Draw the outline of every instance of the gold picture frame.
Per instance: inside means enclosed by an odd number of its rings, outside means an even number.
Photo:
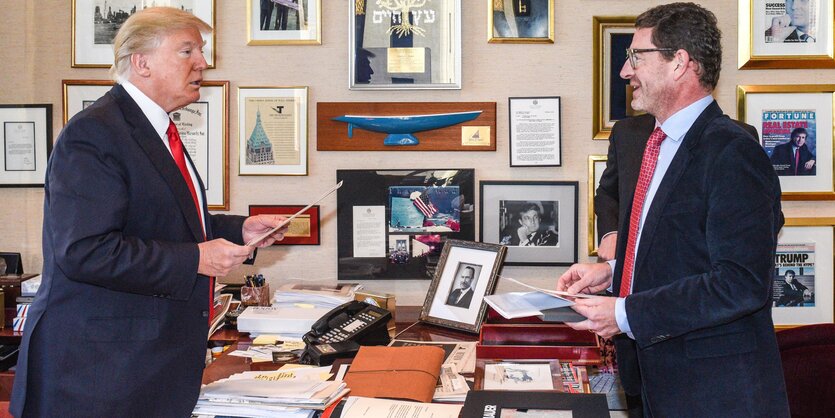
[[[511,0],[485,0],[487,7],[487,31],[489,43],[554,43],[554,0],[525,0],[515,2]],[[507,20],[507,14],[513,14],[514,20]],[[542,13],[542,6],[547,6],[547,10]],[[543,22],[546,18],[548,22]]]
[[[598,256],[597,251],[599,244],[597,237],[597,218],[595,212],[594,198],[599,184],[600,178],[606,166],[608,155],[589,155],[588,160],[588,196],[587,200],[588,208],[588,231],[587,235],[588,241],[588,256]]]
[[[593,94],[592,131],[594,140],[606,140],[610,137],[612,127],[617,120],[636,114],[629,105],[631,92],[628,81],[621,79],[618,74],[622,65],[626,62],[625,49],[629,47],[634,30],[635,16],[593,16]]]
[[[796,23],[795,10],[792,6],[794,0],[738,0],[738,26],[739,30],[738,51],[738,69],[782,69],[835,68],[835,35],[833,35],[833,0],[820,0],[815,4],[816,8],[805,10],[804,22]],[[772,26],[781,31],[772,33]]]
[[[64,125],[76,114],[94,102],[110,90],[115,83],[111,80],[62,80],[63,102],[63,123]]]
[[[286,0],[271,1],[268,5],[272,6],[266,12],[260,8],[259,0],[247,0],[247,45],[259,46],[264,45],[321,45],[322,5],[322,0],[300,0],[296,1]],[[291,27],[287,28],[289,22],[291,22]]]
[[[819,323],[832,323],[835,318],[835,292],[832,279],[835,262],[833,247],[835,240],[835,217],[824,217],[820,218],[786,218],[785,223],[779,234],[775,263],[772,303],[772,316],[776,330]],[[799,283],[788,292],[785,278],[790,271],[793,280]]]
[[[737,116],[739,120],[755,127],[758,131],[761,145],[768,154],[780,178],[783,200],[835,200],[835,179],[833,157],[835,153],[835,143],[833,134],[835,103],[835,84],[825,85],[741,85],[737,87]],[[789,161],[787,155],[795,155],[793,150],[786,147],[796,137],[795,132],[805,134],[801,148],[806,148],[801,155],[806,161],[799,164]]]

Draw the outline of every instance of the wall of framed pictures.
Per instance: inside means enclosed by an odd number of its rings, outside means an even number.
[[[217,203],[218,213],[247,214],[251,206],[304,205],[337,182],[337,170],[473,168],[475,181],[577,182],[575,250],[579,261],[593,260],[589,219],[589,156],[607,154],[607,125],[620,113],[631,111],[619,101],[628,95],[618,83],[605,83],[601,75],[616,76],[623,57],[621,43],[629,31],[617,25],[659,2],[652,0],[560,0],[528,2],[548,7],[546,26],[539,11],[507,19],[512,12],[491,0],[428,2],[435,8],[415,9],[421,18],[407,27],[389,12],[371,7],[358,16],[357,3],[377,7],[377,1],[302,1],[302,10],[274,11],[262,22],[253,0],[243,2],[200,0],[200,16],[211,16],[217,29],[211,40],[213,68],[205,72],[205,80],[229,81],[227,97],[216,100],[225,109],[226,161],[212,164],[226,164],[228,203]],[[807,30],[815,42],[779,42],[765,33],[780,7],[766,10],[766,4],[786,2],[757,0],[704,0],[699,3],[716,13],[723,36],[723,70],[715,96],[725,113],[739,118],[738,87],[781,85],[787,90],[759,94],[747,89],[748,119],[769,110],[798,110],[799,103],[785,109],[774,107],[767,94],[817,99],[815,147],[825,146],[814,176],[800,180],[786,176],[783,180],[793,195],[782,203],[787,218],[834,218],[831,107],[823,107],[821,96],[832,96],[835,74],[833,59],[832,0],[820,0],[821,26]],[[0,26],[0,59],[5,69],[0,85],[0,104],[51,104],[51,140],[58,140],[68,105],[79,107],[103,86],[88,82],[108,80],[107,68],[97,67],[103,40],[83,38],[96,32],[78,25],[78,37],[69,36],[80,19],[94,15],[99,0],[74,0],[69,8],[55,0],[40,2],[12,2],[3,10],[5,20],[16,24]],[[452,152],[318,151],[317,104],[321,102],[495,102],[495,149]],[[291,142],[302,148],[293,170],[276,170],[260,175],[240,175],[242,125],[247,119],[240,112],[240,90],[273,92],[304,91],[304,120],[295,118],[299,134]],[[262,273],[270,280],[301,279],[338,280],[338,200],[335,193],[319,203],[320,245],[280,245],[260,250],[256,266],[244,266],[222,280],[241,283],[245,274]],[[21,252],[27,271],[41,271],[42,188],[34,187],[0,188],[0,250]],[[510,108],[531,103],[534,98],[558,98],[557,115],[536,134],[549,135],[549,154],[559,162],[511,164],[511,158],[535,147],[511,148],[511,141],[525,141],[523,136],[511,136],[511,125],[531,124],[529,120],[511,119]],[[423,305],[430,280],[376,280],[364,282],[368,288],[397,295],[398,304]],[[551,288],[565,265],[510,265],[501,273],[537,286]],[[394,25],[409,39],[386,44],[381,35]],[[449,11],[445,35],[433,32],[440,10]],[[61,80],[84,81],[66,96]],[[479,190],[475,188],[473,213],[479,216]],[[596,30],[615,36],[608,41],[595,35]],[[95,50],[75,45],[86,39]],[[540,29],[530,33],[528,23],[535,23]],[[805,91],[800,85],[821,86]],[[826,113],[830,125],[819,121]],[[435,50],[446,44],[445,55]]]

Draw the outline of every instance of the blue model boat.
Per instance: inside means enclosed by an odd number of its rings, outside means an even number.
[[[460,112],[425,115],[385,116],[369,116],[345,115],[333,118],[334,120],[348,123],[348,137],[352,139],[354,125],[367,130],[390,134],[385,138],[384,145],[417,145],[420,141],[412,134],[415,132],[436,129],[454,125],[476,119],[483,111],[469,111],[467,112]]]

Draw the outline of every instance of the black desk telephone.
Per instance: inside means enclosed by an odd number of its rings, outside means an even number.
[[[304,335],[303,340],[307,345],[299,361],[304,364],[329,365],[337,358],[353,357],[362,345],[387,345],[390,341],[387,325],[392,316],[389,311],[360,301],[352,301],[335,308],[312,325],[312,329]]]

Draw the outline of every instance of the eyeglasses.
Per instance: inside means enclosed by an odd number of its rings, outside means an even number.
[[[638,66],[636,58],[636,54],[648,52],[673,51],[677,50],[673,48],[656,48],[640,49],[626,48],[626,55],[628,59],[633,70]]]

